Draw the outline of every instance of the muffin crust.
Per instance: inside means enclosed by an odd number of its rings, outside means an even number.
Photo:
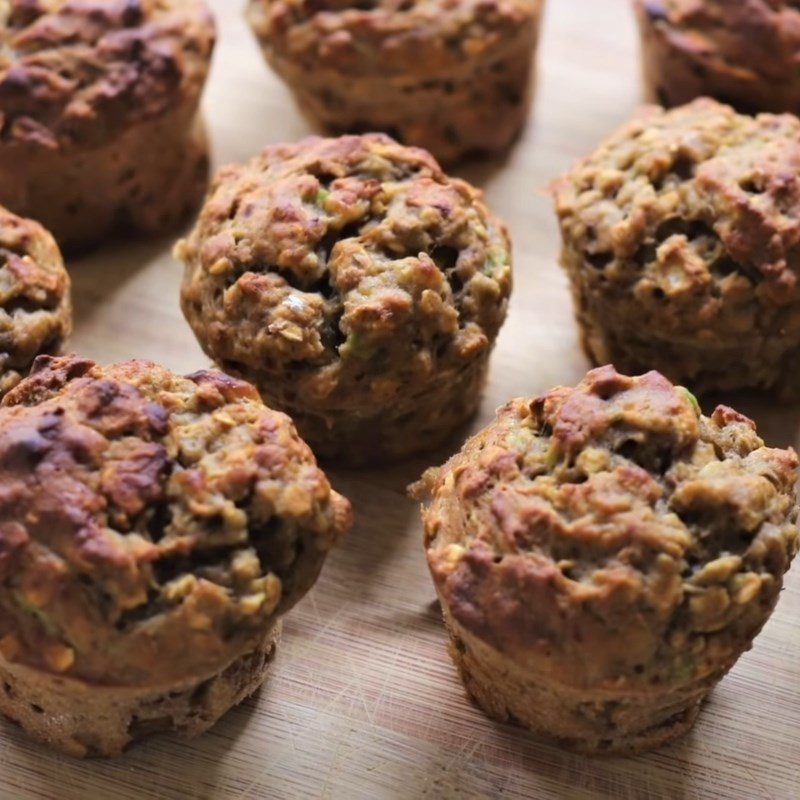
[[[653,371],[637,379],[620,376],[611,366],[593,370],[576,388],[560,387],[537,399],[515,399],[499,410],[496,421],[472,439],[443,469],[430,471],[415,491],[432,499],[424,512],[427,557],[452,637],[452,653],[470,693],[493,717],[518,720],[533,730],[576,750],[593,753],[648,749],[688,729],[704,696],[750,646],[777,602],[784,574],[797,550],[796,453],[764,447],[749,419],[722,405],[705,418],[691,395]]]
[[[186,264],[181,307],[205,351],[223,367],[256,383],[268,402],[288,412],[319,455],[358,461],[394,458],[436,446],[475,411],[493,343],[504,319],[511,286],[510,243],[504,226],[487,211],[479,192],[461,180],[448,178],[425,151],[399,146],[386,136],[376,134],[335,139],[310,138],[295,144],[269,147],[248,164],[228,167],[219,173],[194,232],[175,249]]]
[[[128,126],[163,114],[189,96],[198,96],[204,83],[213,40],[213,22],[204,2],[190,0],[180,3],[161,0],[113,0],[101,3],[90,0],[7,0],[0,22],[0,135],[3,141],[33,142],[43,147],[101,143]]]
[[[331,134],[384,131],[406,144],[426,148],[446,165],[470,156],[491,154],[505,150],[517,136],[528,114],[534,80],[532,73],[542,7],[542,0],[464,0],[455,4],[446,0],[378,0],[363,5],[331,0],[250,0],[248,17],[270,65],[288,82],[305,116]]]
[[[800,57],[800,6],[792,0],[633,0],[641,33],[645,86],[649,98],[666,106],[673,106],[688,102],[700,96],[710,96],[748,113],[763,111],[800,113],[800,79],[797,75],[797,62]]]
[[[598,364],[613,362],[620,370],[635,371],[652,367],[699,392],[739,389],[764,389],[796,397],[800,339],[800,292],[797,269],[800,237],[800,181],[798,177],[800,123],[793,115],[748,117],[706,98],[667,112],[655,107],[647,108],[569,172],[555,185],[555,202],[564,241],[561,261],[571,280],[578,318],[588,355]]]
[[[101,3],[90,0],[9,0],[0,6],[0,200],[15,212],[38,219],[53,232],[62,247],[73,248],[90,245],[115,228],[151,231],[171,226],[200,198],[207,180],[207,146],[197,110],[214,43],[214,22],[204,0],[111,0]]]
[[[37,355],[58,352],[71,331],[72,325],[69,276],[64,267],[60,252],[51,235],[34,221],[21,218],[0,207],[0,398],[18,383],[27,373]]]
[[[249,663],[242,679],[221,679],[223,695],[231,702],[218,704],[194,726],[174,725],[192,734],[210,726],[229,706],[261,683],[277,634],[277,620],[314,584],[327,552],[350,526],[350,504],[333,490],[286,416],[264,407],[252,386],[219,373],[201,372],[183,379],[149,362],[127,362],[103,368],[81,358],[38,358],[32,376],[7,395],[0,410],[0,472],[4,489],[0,504],[0,648],[5,670],[29,685],[51,691],[55,706],[40,713],[58,715],[62,738],[49,742],[74,754],[116,754],[133,738],[139,705],[220,677],[235,664]],[[75,737],[87,731],[81,702],[64,718],[64,698],[91,697],[93,686],[119,687],[120,696],[97,692],[98,708],[109,715],[110,702],[121,730],[97,729],[89,741]],[[0,709],[13,711],[15,689],[9,698],[0,693]],[[64,690],[65,682],[83,686],[79,692]]]

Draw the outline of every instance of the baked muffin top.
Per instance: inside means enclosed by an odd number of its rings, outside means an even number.
[[[287,417],[264,406],[252,386],[215,372],[201,372],[183,379],[148,361],[133,361],[105,367],[74,357],[37,359],[32,375],[4,398],[0,415],[0,650],[5,658],[58,674],[109,685],[154,686],[214,673],[266,634],[278,615],[292,606],[314,583],[325,555],[350,525],[350,504],[333,491]]]
[[[739,75],[740,79],[755,77],[777,82],[796,81],[796,68],[800,55],[800,4],[795,0],[635,0],[639,13],[646,15],[673,44],[682,48],[707,62],[710,68],[719,68]]]
[[[709,418],[702,415],[692,395],[654,372],[635,378],[624,377],[608,366],[591,371],[576,388],[560,387],[537,399],[516,399],[500,409],[494,423],[470,440],[448,464],[427,474],[416,490],[433,498],[425,512],[428,563],[444,603],[459,624],[501,652],[561,682],[577,686],[653,686],[701,678],[731,663],[762,625],[777,598],[783,574],[797,548],[795,484],[798,460],[793,450],[766,449],[749,419],[722,405]]]
[[[64,267],[60,252],[51,235],[40,225],[32,220],[21,218],[0,207],[0,397],[19,382],[28,371],[35,357],[40,354],[58,350],[71,331],[70,279]]]
[[[188,264],[182,292],[183,310],[208,353],[227,369],[252,377],[290,406],[299,395],[305,403],[327,408],[373,410],[400,393],[411,395],[448,369],[459,369],[489,349],[503,321],[511,286],[510,243],[504,227],[485,207],[480,192],[463,181],[447,177],[426,151],[401,146],[385,135],[373,134],[326,139],[310,138],[295,144],[271,146],[247,164],[226,167],[218,174],[194,232],[175,251]]]
[[[205,0],[1,0],[0,5],[0,141],[26,143],[52,148],[66,144],[89,144],[102,142],[127,126],[164,114],[186,101],[194,102],[203,87],[214,42],[214,22]]]
[[[793,115],[739,115],[729,107],[706,98],[669,111],[649,106],[558,181],[554,189],[556,206],[566,244],[584,255],[583,274],[600,295],[612,299],[634,298],[647,313],[653,330],[676,340],[701,336],[726,340],[758,330],[800,335],[798,268],[800,257],[800,123]]]
[[[464,66],[465,61],[502,55],[511,37],[515,38],[540,13],[542,0],[368,0],[364,3],[345,0],[250,0],[248,17],[259,38],[269,42],[274,51],[307,68],[330,68],[338,72],[362,77],[370,71],[381,75],[424,71],[430,73],[442,69]]]

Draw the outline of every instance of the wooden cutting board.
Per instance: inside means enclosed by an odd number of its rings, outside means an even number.
[[[678,743],[641,758],[590,760],[535,743],[522,731],[490,722],[467,702],[444,650],[445,635],[423,557],[419,512],[403,490],[428,464],[420,461],[385,471],[330,472],[336,487],[353,499],[358,523],[346,543],[330,558],[316,588],[286,619],[283,646],[266,687],[207,734],[192,742],[163,738],[142,745],[115,762],[73,762],[32,744],[10,724],[0,723],[0,799],[5,800],[148,800],[152,798],[250,800],[270,798],[559,798],[783,800],[800,797],[800,565],[790,576],[777,611],[756,644],[715,691],[693,733]],[[539,94],[531,125],[506,163],[472,167],[463,174],[485,188],[491,207],[509,222],[515,244],[516,286],[510,316],[499,342],[478,427],[490,420],[494,408],[513,396],[538,394],[557,384],[577,381],[588,367],[579,349],[565,280],[557,266],[558,236],[545,185],[636,109],[639,97],[637,44],[628,0],[550,0],[543,32]],[[75,351],[104,362],[134,357],[151,358],[184,373],[207,365],[177,307],[181,269],[170,255],[171,239],[108,247],[90,258],[71,263],[76,311]],[[205,104],[217,163],[247,159],[265,144],[298,138],[308,132],[281,83],[268,71],[241,17],[242,1],[212,0],[220,23],[220,43]],[[770,444],[797,446],[800,408],[778,408],[745,399],[736,405],[755,417]]]

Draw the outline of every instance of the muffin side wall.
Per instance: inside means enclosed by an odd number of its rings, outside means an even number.
[[[517,139],[527,120],[535,93],[536,75],[536,56],[542,12],[541,3],[531,3],[528,16],[501,48],[494,47],[454,67],[383,74],[366,71],[353,75],[323,66],[310,66],[281,53],[265,31],[259,0],[251,3],[249,17],[266,60],[291,89],[299,108],[310,124],[331,135],[372,131],[387,132],[406,145],[427,148],[443,165],[448,166],[470,157],[488,156],[505,151]]]
[[[155,233],[172,228],[202,200],[208,182],[209,158],[205,127],[197,112],[197,103],[192,101],[158,118],[141,122],[103,145],[49,150],[36,145],[12,144],[0,145],[0,201],[17,213],[35,218],[51,230],[62,248],[73,251],[89,247],[114,231]]]
[[[167,686],[149,687],[100,686],[65,677],[54,677],[23,665],[9,662],[0,656],[0,682],[5,687],[0,693],[0,711],[38,741],[76,758],[119,756],[131,744],[152,734],[172,732],[190,739],[208,730],[232,707],[239,704],[261,686],[275,657],[282,633],[279,620],[252,648],[238,655],[212,675],[191,678]]]

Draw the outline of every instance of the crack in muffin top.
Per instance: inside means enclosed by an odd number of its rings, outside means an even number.
[[[36,355],[58,351],[71,331],[70,279],[57,246],[51,235],[37,223],[17,216],[0,207],[0,397],[17,384],[28,371]]]
[[[419,149],[403,147],[382,134],[327,139],[311,138],[295,144],[269,147],[250,163],[221,170],[194,231],[175,251],[187,264],[182,293],[183,310],[207,352],[226,368],[250,377],[290,402],[295,391],[311,403],[340,407],[367,407],[406,389],[424,391],[444,368],[466,366],[490,348],[504,319],[511,286],[510,243],[504,227],[485,207],[480,192],[460,180],[447,177],[430,155]]]
[[[509,42],[509,37],[514,37],[540,13],[541,0],[366,0],[362,3],[343,0],[250,0],[248,16],[259,37],[270,42],[275,51],[309,68],[325,67],[361,78],[371,70],[382,75],[424,71],[428,73],[447,68],[462,68],[465,59],[501,57]]]
[[[59,674],[108,685],[156,685],[215,672],[269,632],[277,619],[313,585],[326,554],[350,525],[350,503],[334,492],[287,416],[263,406],[252,386],[219,373],[201,372],[183,379],[150,362],[132,361],[103,368],[76,357],[41,357],[31,376],[5,397],[0,415],[0,651],[7,659]]]
[[[711,69],[721,66],[742,78],[755,75],[767,80],[781,83],[795,80],[794,71],[788,69],[788,65],[796,65],[800,56],[800,4],[795,0],[636,0],[641,11],[675,44],[705,61]]]
[[[763,624],[777,598],[784,572],[797,549],[796,504],[797,457],[793,450],[766,449],[749,419],[722,405],[709,418],[702,416],[693,396],[655,372],[630,379],[605,366],[592,371],[576,388],[560,387],[535,400],[516,399],[501,409],[495,422],[472,439],[444,468],[429,471],[414,491],[432,499],[424,513],[429,564],[443,601],[460,625],[498,649],[576,685],[640,683],[650,686],[704,677],[728,665]]]
[[[800,260],[800,120],[790,115],[744,116],[713,100],[701,99],[669,111],[649,106],[558,181],[554,188],[556,207],[567,246],[583,256],[582,276],[604,297],[624,301],[632,296],[647,311],[652,327],[673,338],[693,338],[700,331],[726,339],[758,329],[800,335],[798,267]]]
[[[31,144],[49,148],[69,145],[102,143],[127,126],[164,114],[187,102],[195,104],[203,85],[214,43],[214,21],[204,0],[4,0],[0,0],[0,141]]]

